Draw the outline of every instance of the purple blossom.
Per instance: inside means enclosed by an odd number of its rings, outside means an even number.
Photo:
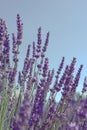
[[[17,14],[17,45],[20,45],[22,41],[21,42],[22,38],[22,35],[23,25],[21,21],[20,16],[21,15]]]
[[[42,76],[45,78],[47,76],[48,64],[48,58],[45,58],[45,62],[44,63]]]
[[[33,42],[33,50],[32,57],[35,58],[36,53],[36,49],[35,42]]]
[[[64,63],[64,59],[65,59],[63,56],[61,62],[57,71],[57,73],[55,77],[56,78],[55,83],[52,89],[51,90],[53,93],[56,89],[57,92],[60,91],[60,84],[58,82],[59,76],[63,67]],[[60,82],[61,82],[61,81],[60,80]]]
[[[45,52],[46,52],[49,40],[49,31],[46,36],[46,39],[44,45],[42,49],[41,57],[44,57],[45,56]]]
[[[39,58],[41,51],[41,45],[42,41],[41,36],[41,27],[38,28],[37,40],[37,44],[36,53],[35,57],[38,58]]]
[[[49,108],[47,115],[45,119],[41,128],[42,129],[44,130],[51,129],[51,128],[53,124],[52,125],[54,117],[56,109],[56,104],[54,100],[50,105]]]
[[[82,91],[82,93],[83,93],[87,92],[87,77],[85,77],[84,80]]]

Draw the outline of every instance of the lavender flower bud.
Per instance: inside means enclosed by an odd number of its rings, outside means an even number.
[[[44,63],[42,76],[45,77],[47,76],[48,64],[48,58],[45,58],[45,62]]]
[[[87,77],[85,77],[84,80],[82,92],[83,93],[87,92]]]
[[[49,40],[49,33],[48,31],[46,38],[44,45],[42,49],[41,56],[42,58],[45,57],[45,52],[46,52]]]
[[[21,21],[20,16],[21,15],[17,14],[17,45],[19,45],[23,42],[21,42],[22,38],[22,35],[23,25]]]

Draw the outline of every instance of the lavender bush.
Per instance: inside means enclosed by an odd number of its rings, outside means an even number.
[[[54,78],[54,69],[50,70],[49,67],[49,60],[46,56],[47,46],[48,48],[49,36],[49,31],[46,35],[46,38],[44,43],[42,43],[41,28],[40,26],[38,29],[37,38],[37,42],[33,42],[32,45],[28,45],[24,62],[23,68],[22,70],[18,72],[18,63],[19,59],[18,58],[20,45],[22,44],[22,37],[23,25],[19,13],[17,16],[17,35],[13,34],[12,35],[12,63],[11,65],[10,50],[10,43],[8,31],[5,21],[2,19],[0,19],[0,130],[87,130],[87,98],[83,99],[83,95],[87,92],[87,80],[85,77],[84,83],[81,94],[79,96],[76,101],[75,99],[76,91],[80,77],[83,66],[84,65],[80,65],[80,66],[75,77],[74,73],[76,61],[76,58],[74,57],[69,65],[66,65],[61,77],[60,77],[64,64],[65,57],[62,57],[62,59],[59,66]],[[56,101],[56,97],[59,92],[61,92],[61,98],[59,102]]]

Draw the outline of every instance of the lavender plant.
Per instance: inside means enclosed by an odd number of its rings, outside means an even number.
[[[49,31],[46,35],[46,38],[43,44],[42,42],[41,27],[38,28],[37,39],[36,43],[33,41],[32,45],[28,45],[27,51],[26,52],[26,56],[24,60],[23,70],[18,71],[18,60],[19,62],[18,56],[20,52],[19,50],[22,43],[23,25],[19,14],[17,14],[17,35],[13,34],[12,35],[12,62],[11,64],[10,55],[10,43],[8,31],[5,21],[2,19],[0,19],[0,130],[87,130],[87,98],[83,99],[83,96],[87,91],[86,77],[84,81],[84,85],[82,89],[82,93],[77,101],[74,99],[78,85],[78,84],[83,66],[81,64],[77,72],[76,76],[74,76],[75,65],[76,63],[76,59],[74,56],[73,58],[70,65],[66,65],[61,77],[60,76],[61,73],[64,65],[65,57],[63,57],[56,73],[56,75],[53,68],[51,71],[49,68],[49,60],[47,56],[46,58],[46,53],[49,41]],[[56,97],[59,92],[61,92],[61,98],[59,102],[56,101]],[[52,83],[54,80],[54,84]]]

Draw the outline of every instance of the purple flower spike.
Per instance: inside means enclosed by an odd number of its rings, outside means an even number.
[[[0,45],[3,44],[4,40],[5,40],[5,36],[7,33],[7,29],[5,23],[6,22],[2,19],[0,19]]]
[[[45,79],[44,80],[44,76],[43,79],[40,80],[39,86],[37,86],[37,89],[35,97],[34,104],[31,114],[31,116],[29,122],[29,130],[30,130],[30,127],[31,129],[33,125],[35,128],[38,128],[38,126],[40,123],[43,116],[43,114],[44,102],[47,95],[46,96],[47,89],[48,85],[47,87],[48,84],[45,83],[47,83]]]
[[[13,33],[12,35],[13,45],[12,49],[12,53],[16,55],[17,54],[19,54],[19,52],[17,48],[16,39],[15,35]]]
[[[22,41],[21,42],[22,38],[22,35],[23,25],[21,21],[20,16],[21,15],[17,14],[17,44],[20,45]]]
[[[59,67],[57,73],[59,75],[63,67],[64,63],[65,57],[62,57],[62,59]]]
[[[84,80],[82,92],[83,93],[87,92],[87,77],[85,77]]]
[[[62,59],[57,72],[56,77],[55,75],[56,78],[54,86],[54,88],[56,91],[60,91],[60,89],[58,85],[58,81],[59,75],[60,74],[64,64],[65,57],[62,57]],[[60,82],[61,82],[61,81],[60,80]]]
[[[35,42],[33,42],[33,53],[32,57],[35,58],[36,50]]]
[[[47,52],[46,51],[48,45],[49,39],[49,33],[48,31],[46,38],[43,49],[42,50],[43,52]]]
[[[5,41],[4,40],[4,45],[3,54],[6,59],[6,64],[9,69],[10,67],[10,48],[9,44],[10,46],[9,39],[9,35],[7,35]]]
[[[56,104],[54,100],[51,104],[50,104],[48,113],[46,118],[41,128],[41,130],[45,130],[46,128],[46,130],[51,129],[53,121],[53,119],[55,115],[56,109]]]
[[[30,49],[31,45],[28,45],[26,56],[27,60],[29,58],[30,54]]]
[[[41,45],[42,41],[41,36],[41,27],[39,27],[37,37],[37,39],[38,37],[37,42],[36,54],[35,57],[38,58],[39,58],[41,51]]]
[[[83,66],[84,65],[80,65],[80,66],[77,73],[75,78],[74,81],[73,86],[77,87],[79,82],[80,77]],[[75,89],[76,89],[76,88],[75,87]]]
[[[48,64],[48,58],[45,58],[45,60],[43,68],[43,72],[42,76],[45,77],[47,76]]]
[[[41,57],[44,57],[45,56],[45,52],[46,52],[49,40],[49,33],[48,31],[46,38],[43,48],[42,47]]]

